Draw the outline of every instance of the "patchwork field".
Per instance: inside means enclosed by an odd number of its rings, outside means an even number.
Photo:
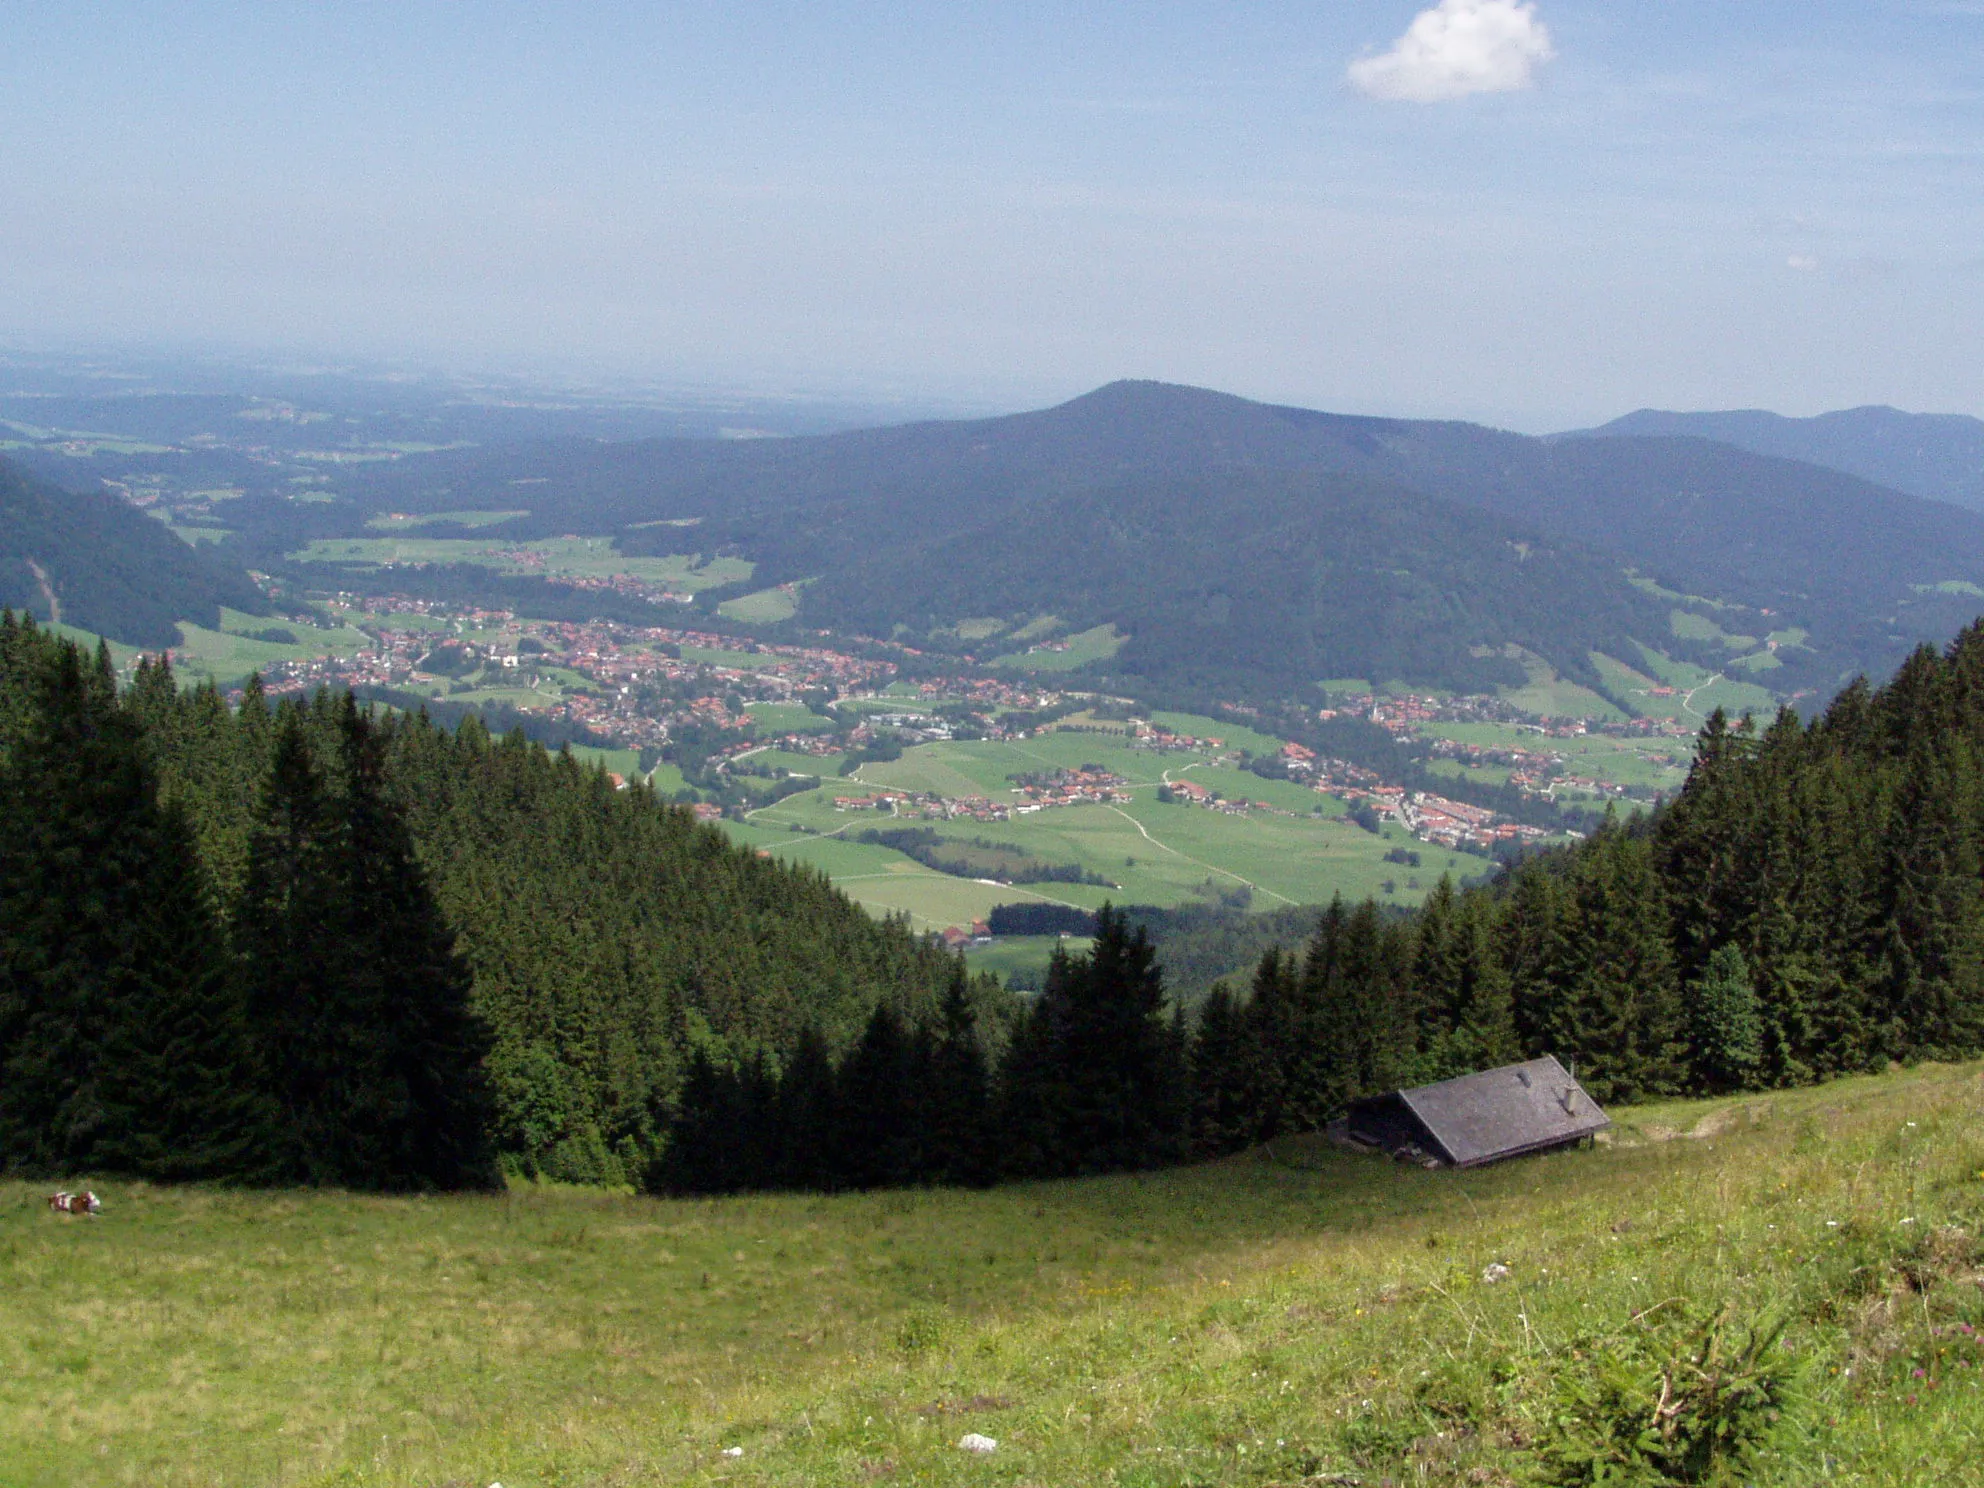
[[[1579,737],[1547,737],[1510,725],[1494,723],[1435,723],[1422,726],[1426,735],[1490,749],[1516,749],[1567,756],[1567,773],[1634,787],[1673,792],[1685,781],[1693,753],[1692,740],[1681,738],[1618,738],[1596,734]],[[1507,779],[1508,767],[1486,767],[1469,772],[1477,778],[1498,781]],[[1455,762],[1434,761],[1435,770]]]
[[[1633,664],[1595,653],[1592,660],[1612,691],[1629,701],[1642,717],[1670,717],[1697,726],[1720,706],[1733,718],[1749,711],[1767,719],[1777,711],[1777,697],[1764,687],[1679,661],[1642,646]],[[1656,692],[1657,688],[1672,689],[1665,697]]]
[[[184,621],[179,624],[181,644],[173,649],[174,668],[187,680],[210,677],[224,684],[238,682],[250,674],[283,662],[335,655],[350,657],[374,644],[364,633],[348,625],[320,627],[278,616],[259,617],[224,609],[221,613],[221,630],[209,630]],[[254,639],[254,633],[272,629],[285,631],[296,638],[293,642]]]
[[[368,519],[365,524],[370,529],[394,532],[433,526],[456,526],[474,528],[493,526],[529,514],[527,509],[506,510],[470,510],[417,514],[382,514]]]
[[[621,575],[691,591],[747,579],[753,568],[747,560],[720,558],[704,563],[694,554],[654,557],[623,554],[614,548],[611,537],[570,537],[509,543],[493,540],[390,537],[319,539],[290,555],[297,560],[349,566],[364,569],[403,564],[472,564],[503,573],[558,578],[607,578]]]
[[[1617,707],[1590,689],[1563,678],[1543,658],[1517,648],[1515,657],[1528,673],[1524,686],[1498,689],[1501,699],[1513,707],[1537,717],[1580,718],[1615,721],[1625,717]]]
[[[1326,902],[1335,894],[1415,905],[1446,871],[1461,879],[1486,870],[1486,858],[1422,847],[1393,826],[1376,836],[1344,820],[1342,804],[1292,782],[1265,780],[1208,755],[1131,749],[1121,734],[1058,731],[1027,740],[935,743],[912,747],[897,761],[863,763],[852,778],[833,778],[829,767],[822,785],[751,814],[751,832],[735,834],[780,856],[815,862],[866,905],[910,912],[920,927],[936,929],[984,916],[997,903],[1036,898],[1093,909],[1106,902],[1172,905],[1246,895],[1258,909]],[[1078,866],[1108,881],[1106,885],[1053,882],[1007,888],[940,874],[892,850],[853,842],[865,830],[905,825],[891,815],[835,809],[834,798],[877,788],[1014,802],[1010,776],[1072,768],[1096,764],[1124,778],[1130,804],[1057,807],[1002,822],[921,822],[948,839],[981,838],[1011,844],[1048,863]],[[1156,799],[1161,784],[1186,778],[1234,800],[1265,802],[1270,809],[1231,814]],[[1276,741],[1229,728],[1219,736],[1231,745],[1269,749]],[[1418,869],[1385,861],[1385,852],[1404,846],[1422,853]],[[1177,715],[1179,729],[1213,729],[1213,721]]]
[[[1770,1379],[1779,1417],[1755,1460],[1725,1480],[1765,1488],[1967,1482],[1983,1442],[1984,1092],[1978,1066],[1924,1068],[1768,1097],[1626,1110],[1614,1145],[1455,1174],[1342,1155],[1304,1139],[1197,1169],[992,1190],[671,1201],[527,1188],[492,1197],[390,1198],[158,1188],[94,1179],[104,1216],[76,1221],[49,1213],[42,1185],[0,1184],[0,1481],[23,1488],[105,1485],[591,1488],[595,1485],[1122,1484],[1145,1488],[1312,1483],[1516,1484],[1591,1443],[1613,1445],[1664,1400],[1677,1430],[1712,1429],[1719,1396],[1699,1380]],[[1782,1321],[1782,1339],[1755,1358],[1744,1351],[1752,1327]],[[967,1431],[998,1442],[989,1456],[957,1448]],[[1726,1318],[1712,1358],[1701,1328]]]

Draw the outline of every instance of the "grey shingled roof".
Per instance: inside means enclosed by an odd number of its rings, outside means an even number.
[[[1609,1126],[1609,1118],[1553,1056],[1398,1092],[1398,1096],[1425,1128],[1447,1161],[1460,1168],[1577,1141]]]

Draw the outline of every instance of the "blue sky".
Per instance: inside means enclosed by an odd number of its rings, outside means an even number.
[[[0,5],[0,120],[9,188],[0,207],[0,338],[18,345],[131,344],[401,359],[445,366],[913,394],[997,407],[1044,402],[1119,376],[1153,376],[1334,409],[1479,418],[1535,430],[1595,421],[1638,406],[1820,409],[1865,402],[1984,414],[1984,3],[1438,1],[1451,21],[1520,32],[1475,74],[1467,57],[1388,61],[1428,3],[1194,4],[462,4]]]

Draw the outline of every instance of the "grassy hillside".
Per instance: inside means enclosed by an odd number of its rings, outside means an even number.
[[[1630,1110],[1614,1145],[1464,1174],[1422,1172],[1299,1143],[1195,1170],[999,1190],[669,1202],[550,1190],[439,1200],[243,1194],[101,1183],[102,1219],[65,1221],[22,1184],[0,1190],[0,1480],[12,1484],[315,1484],[956,1483],[1289,1484],[1306,1481],[1504,1484],[1535,1480],[1570,1408],[1613,1360],[1652,1360],[1622,1377],[1647,1407],[1659,1399],[1658,1361],[1685,1358],[1689,1321],[1720,1307],[1788,1322],[1771,1360],[1802,1376],[1776,1449],[1740,1477],[1750,1485],[1955,1483],[1984,1442],[1978,1226],[1984,1215],[1984,1131],[1978,1067],[1933,1067],[1748,1101]],[[956,1449],[967,1430],[998,1439],[989,1458]]]

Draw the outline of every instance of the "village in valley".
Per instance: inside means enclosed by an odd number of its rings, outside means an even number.
[[[1436,694],[1353,683],[1328,684],[1304,726],[1370,725],[1401,745],[1422,767],[1412,781],[1271,730],[1292,725],[1234,701],[1197,715],[1164,713],[1065,681],[1052,647],[989,667],[876,638],[778,632],[775,640],[686,604],[673,625],[537,619],[489,604],[454,604],[397,591],[384,567],[371,587],[290,597],[285,625],[231,616],[227,634],[200,632],[173,659],[189,674],[256,671],[272,695],[347,686],[384,707],[427,708],[444,718],[473,707],[496,729],[520,727],[604,767],[621,786],[643,782],[760,852],[813,863],[874,912],[904,914],[930,933],[982,944],[986,915],[1000,902],[1288,903],[1324,902],[1335,892],[1412,905],[1443,875],[1477,880],[1510,854],[1564,837],[1554,809],[1646,805],[1684,780],[1698,718],[1538,715],[1497,696]],[[980,867],[951,873],[867,838],[886,823],[917,823],[945,842],[979,841]],[[665,560],[685,575],[663,585],[673,598],[693,599],[695,560]],[[579,576],[618,594],[618,580],[654,587],[661,579],[604,572]],[[504,561],[530,573],[534,551],[521,546]],[[1493,787],[1494,805],[1446,780]]]

